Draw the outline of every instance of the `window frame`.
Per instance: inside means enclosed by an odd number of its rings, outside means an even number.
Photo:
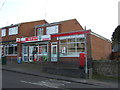
[[[83,36],[82,39],[84,39],[84,41],[78,42],[77,38],[78,39],[80,39],[78,37],[76,38],[74,38],[75,40],[75,42],[68,42],[68,41],[70,38],[64,39],[59,40],[60,44],[59,49],[60,47],[60,51],[62,51],[62,45],[65,45],[66,47],[66,53],[64,54],[60,53],[60,57],[79,57],[79,53],[82,53],[77,51],[79,51],[77,45],[78,44],[82,44],[83,42],[84,46],[84,49],[83,47],[84,51],[81,52],[85,52],[85,39]],[[69,53],[71,53],[69,52],[68,51],[68,46],[71,44],[76,44],[74,48],[75,48],[75,52],[71,52],[72,53],[74,53],[70,55]],[[62,40],[66,40],[66,43],[61,43]],[[72,38],[70,39],[73,39],[73,38]]]
[[[17,35],[18,33],[18,26],[14,27],[12,27],[8,29],[8,35]]]
[[[44,28],[38,28],[37,31],[37,36],[45,35],[44,34]]]
[[[4,55],[7,56],[16,56],[17,55],[17,51],[14,49],[18,47],[17,46],[17,44],[6,44],[8,45],[4,45]],[[12,52],[14,53],[8,54],[10,53],[9,50],[10,46],[11,47],[13,48]],[[17,49],[17,50],[18,50],[19,49]]]
[[[52,26],[46,27],[46,35],[54,34],[59,32],[59,26],[57,25]]]
[[[1,35],[2,37],[6,36],[6,29],[2,29]],[[4,34],[3,32],[4,30]]]

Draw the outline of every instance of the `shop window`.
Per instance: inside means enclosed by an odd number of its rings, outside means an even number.
[[[67,42],[66,38],[65,40],[61,40],[61,42],[62,44]]]
[[[76,38],[77,40],[77,42],[84,42],[84,38]]]
[[[71,38],[73,39],[68,39],[68,43],[72,43],[76,42],[75,39],[76,38]]]
[[[77,48],[84,48],[85,46],[85,44],[83,43],[77,43]]]
[[[71,43],[73,44],[68,44],[68,55],[72,55],[75,54],[76,50],[76,46],[75,43]]]
[[[11,46],[12,47],[8,47],[8,54],[13,54],[13,47]]]
[[[4,49],[5,52],[4,52],[6,56],[8,53],[8,49],[7,45]]]
[[[17,44],[8,44],[10,45],[5,45],[4,52],[5,50],[5,55],[16,55],[17,53]]]
[[[72,39],[68,39],[60,40],[60,49],[61,53],[60,56],[69,56],[67,57],[71,56],[69,57],[74,56],[72,57],[76,56],[79,56],[80,51],[81,52],[85,52],[85,47],[84,38],[70,38]]]
[[[61,53],[62,55],[66,55],[67,53],[67,44],[61,44]]]
[[[77,52],[84,52],[85,51],[85,47],[84,49],[85,45],[84,43],[77,43]]]
[[[15,46],[14,49],[14,54],[17,54],[17,46]]]
[[[42,46],[42,52],[43,54],[47,53],[47,45],[43,45],[45,46]]]

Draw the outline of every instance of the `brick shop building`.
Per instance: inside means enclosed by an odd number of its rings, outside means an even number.
[[[2,46],[2,55],[6,56],[7,60],[12,60],[10,59],[14,60],[17,60],[17,58],[19,55],[19,51],[20,51],[22,47],[21,48],[17,42],[16,44],[16,38],[18,37],[22,38],[23,37],[29,37],[34,36],[34,26],[39,24],[43,24],[48,23],[44,20],[40,20],[40,21],[27,22],[16,24],[15,25],[11,24],[10,26],[3,27],[0,29],[1,33],[2,34],[0,34],[2,38],[2,42],[0,42]]]
[[[85,50],[87,50],[87,58],[88,60],[92,58],[94,60],[106,59],[110,59],[111,53],[112,52],[111,47],[111,42],[107,39],[95,33],[90,30],[84,30],[77,20],[75,19],[70,19],[72,20],[60,21],[61,22],[48,23],[44,20],[39,21],[29,22],[18,24],[6,27],[1,28],[2,34],[3,56],[7,56],[7,59],[12,59],[10,58],[17,60],[18,57],[21,57],[23,62],[31,62],[35,61],[40,62],[59,62],[74,63],[77,65],[78,65],[80,56],[80,53],[85,53]]]

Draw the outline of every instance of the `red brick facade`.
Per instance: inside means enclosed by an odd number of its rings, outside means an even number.
[[[111,44],[112,46],[111,42],[106,39],[101,37],[101,39],[98,35],[98,37],[94,35],[91,35],[91,50],[92,58],[95,60],[100,60],[107,59],[111,59],[112,48]]]
[[[83,28],[82,27],[76,19],[71,19],[73,20],[62,21],[61,24],[61,29],[60,33],[67,32],[75,31],[79,30],[83,30]]]
[[[62,35],[63,33],[67,33],[69,34],[71,32],[79,32],[83,31],[83,29],[82,27],[76,19],[70,19],[72,20],[63,21],[55,23],[51,23],[51,24],[48,23],[44,20],[36,21],[32,22],[28,22],[15,25],[7,27],[1,28],[3,29],[5,28],[7,32],[6,31],[6,36],[2,37],[2,39],[3,45],[9,43],[16,43],[16,38],[30,37],[37,36],[37,29],[42,27],[44,31],[43,34],[44,35],[46,35],[46,28],[52,26],[58,25],[58,33],[56,34],[61,34]],[[110,59],[111,51],[112,53],[111,46],[111,42],[104,38],[99,36],[100,35],[94,34],[93,35],[91,31],[88,35],[87,33],[87,51],[88,59],[98,60],[103,59]],[[58,37],[51,37],[51,40],[49,41],[44,41],[47,42],[48,48],[48,54],[49,52],[48,58],[51,59],[51,46],[52,42],[57,42],[58,59],[58,61],[63,62],[71,62],[78,66],[79,60],[79,56],[75,57],[68,57],[70,56],[64,57],[60,57],[59,52],[60,54],[60,40],[59,42]],[[22,43],[17,43],[17,52],[18,52],[16,56],[7,56],[8,60],[9,58],[22,57],[22,52],[23,54],[22,50],[22,48],[23,50],[22,45],[25,44],[25,43],[21,44]],[[8,33],[8,28],[12,27],[16,27],[14,26],[18,26],[18,33],[17,35],[13,35],[9,36]],[[45,42],[43,41],[38,41],[36,42],[26,43],[28,46],[30,46],[30,44],[31,44],[35,45],[33,44],[37,43],[39,44]],[[55,35],[55,34],[51,34],[54,35]]]
[[[3,36],[2,39],[2,43],[3,45],[12,44],[12,43],[15,44],[16,42],[16,38],[25,37],[29,37],[34,36],[34,26],[39,24],[40,25],[48,23],[44,20],[38,20],[40,21],[35,21],[22,23],[14,25],[8,26],[1,28],[1,30],[4,29],[6,29],[6,36]],[[7,57],[5,58],[10,59],[15,59],[19,56],[22,56],[22,52],[21,54],[22,50],[22,46],[23,45],[19,44],[18,43],[17,50],[19,53],[16,55],[7,55]],[[9,35],[8,32],[9,34],[9,30],[8,29],[13,27],[18,27],[18,34],[14,35]],[[4,49],[3,52],[4,53],[5,53]]]
[[[2,28],[5,29],[6,29],[6,36],[2,37],[2,42],[7,41],[17,40],[16,39],[16,38],[23,37],[29,37],[34,36],[35,31],[34,33],[34,27],[35,25],[39,25],[47,23],[45,20],[41,20],[39,21],[28,22],[17,24],[17,25],[13,25],[6,27]],[[8,29],[12,27],[15,27],[18,26],[18,30],[19,28],[18,33],[19,34],[13,35],[8,35]]]

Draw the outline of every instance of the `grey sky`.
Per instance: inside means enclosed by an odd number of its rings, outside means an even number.
[[[118,24],[118,1],[120,0],[6,0],[6,1],[4,5],[0,11],[0,27],[7,26],[5,25],[15,24],[23,22],[46,19],[49,23],[61,21],[71,19],[76,18],[80,24],[84,27],[85,27],[86,25],[87,29],[91,29],[92,31],[97,33],[109,39],[111,39],[111,37],[112,33],[117,26]],[[0,0],[0,7],[1,7],[3,3],[5,0]]]

